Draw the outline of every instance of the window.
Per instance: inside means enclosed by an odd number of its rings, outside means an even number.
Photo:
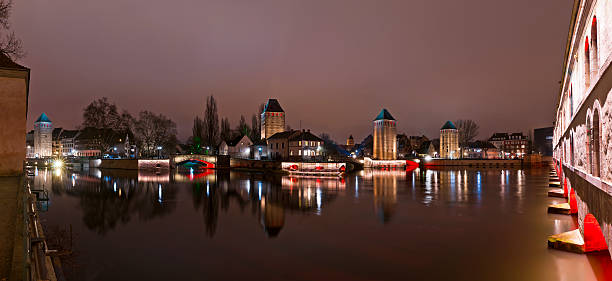
[[[301,156],[302,155],[302,151],[300,149],[299,151],[299,155]]]
[[[290,151],[290,156],[293,156],[293,150]]]
[[[302,146],[302,141],[299,141],[299,144],[297,145]]]
[[[284,143],[282,143],[282,147],[284,150]]]
[[[585,81],[585,88],[589,88],[590,84],[590,59],[589,40],[588,35],[585,40],[585,56],[584,61]]]
[[[598,64],[598,54],[597,33],[597,20],[596,16],[594,16],[592,21],[591,32],[591,48],[592,52],[591,57],[592,57],[591,70],[591,77],[596,77],[598,72],[599,67]]]

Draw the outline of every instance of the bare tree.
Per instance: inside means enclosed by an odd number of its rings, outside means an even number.
[[[216,146],[219,136],[219,120],[217,110],[217,104],[215,99],[212,95],[207,98],[206,104],[205,115],[204,113],[203,140],[204,144],[208,146]]]
[[[95,100],[86,107],[83,112],[83,116],[82,127],[92,127],[100,129],[113,129],[117,128],[120,120],[120,116],[117,108],[114,103],[109,102],[108,98],[105,97]]]
[[[23,49],[21,40],[17,38],[14,32],[10,31],[10,26],[9,19],[11,12],[13,3],[12,0],[0,0],[0,53],[9,57],[13,59],[18,59],[24,57],[25,53]]]
[[[136,137],[142,154],[146,156],[153,156],[157,154],[160,147],[165,153],[173,152],[174,147],[176,144],[176,125],[172,120],[161,114],[159,115],[149,111],[141,111],[139,114],[139,118],[136,122],[135,131],[136,129]]]
[[[230,140],[232,132],[231,131],[230,124],[228,118],[223,118],[221,122],[221,129],[220,136],[221,140],[226,141],[226,142]]]
[[[461,155],[463,155],[463,149],[467,146],[469,142],[473,141],[478,134],[479,127],[474,120],[456,120],[455,124],[458,130],[458,136],[459,146],[461,150]]]

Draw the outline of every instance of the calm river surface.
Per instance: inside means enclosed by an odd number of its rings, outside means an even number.
[[[547,204],[563,201],[547,197],[549,167],[529,169],[474,169],[393,171],[365,170],[339,178],[292,177],[254,173],[201,171],[156,175],[114,170],[66,171],[38,170],[32,185],[49,190],[48,210],[41,215],[49,237],[64,247],[70,247],[65,230],[72,228],[74,254],[63,262],[68,280],[572,280],[605,280],[612,277],[609,254],[580,255],[547,249],[547,235],[575,229],[576,225],[572,217],[546,214]]]

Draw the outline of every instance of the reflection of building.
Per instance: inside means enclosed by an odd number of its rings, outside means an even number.
[[[274,237],[278,236],[284,225],[285,217],[285,212],[283,206],[273,203],[265,203],[265,197],[262,201],[262,220],[261,222],[263,226],[265,231],[269,237]]]
[[[397,142],[396,121],[386,109],[382,109],[382,110],[372,123],[374,123],[373,144],[373,158],[381,160],[395,160],[397,157]]]
[[[266,105],[264,110],[261,114],[261,138],[266,139],[277,133],[285,131],[285,113],[279,103],[277,99],[269,99]]]
[[[440,130],[440,157],[443,158],[453,159],[460,158],[460,155],[458,141],[458,131],[454,124],[450,121],[447,121]]]
[[[48,157],[52,157],[52,134],[53,128],[51,120],[43,112],[34,124],[34,154],[36,158]]]
[[[394,173],[384,171],[382,172],[377,172],[372,176],[373,184],[374,202],[375,210],[382,222],[385,223],[389,221],[395,212],[397,201],[397,174],[405,177],[405,171],[400,173]]]

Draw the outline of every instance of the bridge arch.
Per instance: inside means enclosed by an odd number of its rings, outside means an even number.
[[[215,164],[201,159],[189,158],[176,163],[176,166],[181,166],[198,165],[203,167],[204,168],[215,168]]]

